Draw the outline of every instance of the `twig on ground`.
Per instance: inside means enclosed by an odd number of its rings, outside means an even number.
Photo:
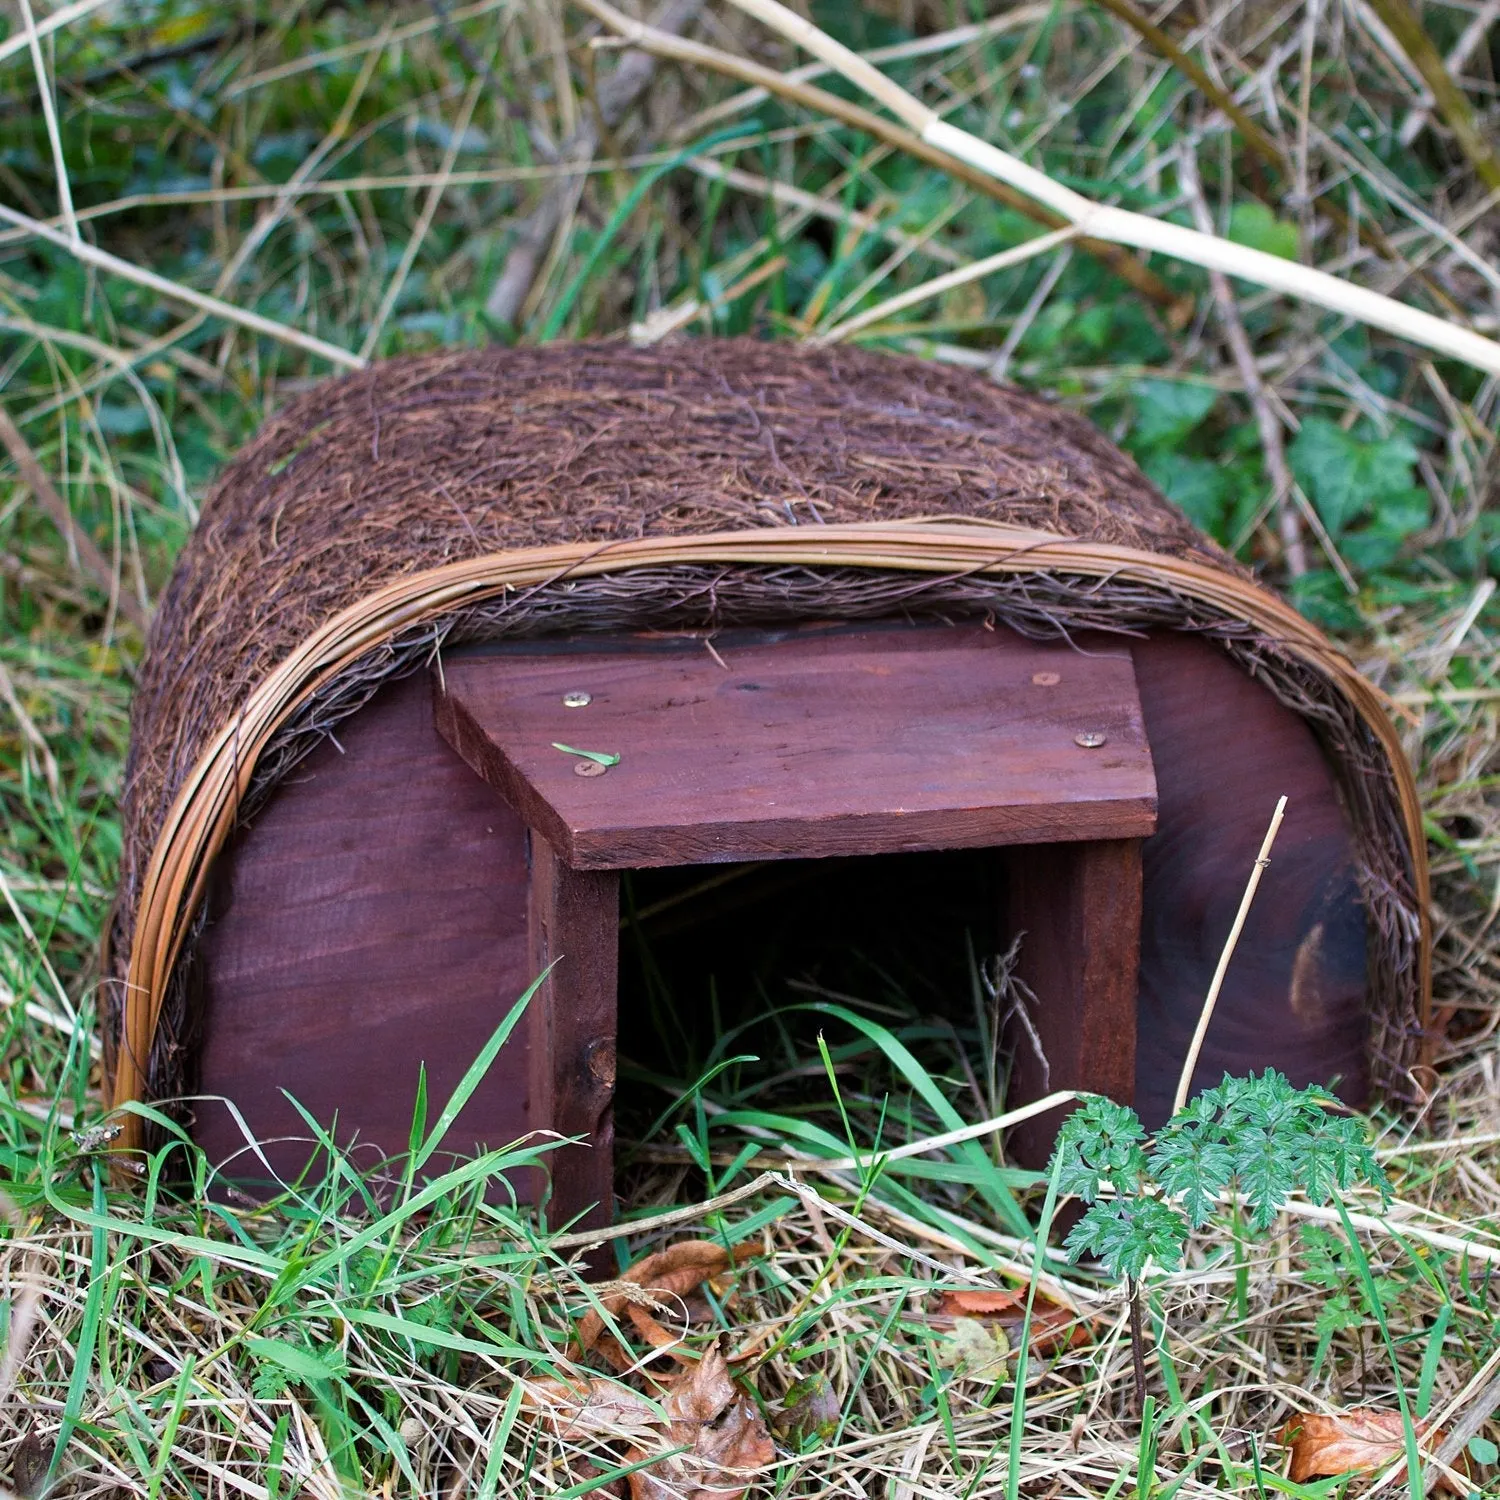
[[[603,132],[615,130],[649,85],[656,70],[656,57],[647,51],[634,48],[624,51],[614,71],[597,88],[597,111],[589,114],[559,152],[560,165],[569,169],[548,188],[541,202],[522,225],[486,301],[486,312],[499,323],[517,326],[534,287],[543,260],[570,203],[581,192],[584,178],[577,169],[595,156]],[[653,29],[674,36],[687,28],[702,10],[703,0],[667,0],[653,19]]]
[[[110,561],[75,521],[68,505],[45,472],[31,447],[7,412],[0,408],[0,439],[18,468],[21,478],[57,527],[81,571],[115,608],[144,633],[149,623],[148,611],[121,584]]]

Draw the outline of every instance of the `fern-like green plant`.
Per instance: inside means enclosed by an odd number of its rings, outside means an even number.
[[[1170,1271],[1180,1268],[1189,1234],[1209,1224],[1230,1192],[1238,1192],[1252,1230],[1266,1232],[1292,1193],[1301,1192],[1316,1204],[1327,1203],[1335,1192],[1362,1184],[1376,1187],[1386,1201],[1388,1188],[1360,1119],[1336,1113],[1338,1101],[1321,1087],[1296,1088],[1281,1074],[1269,1068],[1260,1076],[1230,1077],[1195,1098],[1153,1135],[1148,1134],[1134,1110],[1099,1096],[1089,1096],[1065,1122],[1054,1150],[1059,1192],[1077,1197],[1088,1208],[1065,1240],[1073,1261],[1093,1255],[1112,1277],[1126,1279],[1130,1291],[1138,1405],[1144,1400],[1144,1363],[1136,1285],[1148,1262]]]

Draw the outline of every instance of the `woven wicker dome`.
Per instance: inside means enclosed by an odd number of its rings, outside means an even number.
[[[914,360],[741,341],[701,341],[642,351],[615,344],[463,352],[387,363],[328,383],[291,402],[222,476],[161,602],[134,706],[120,894],[107,962],[117,986],[107,1033],[127,1039],[116,1098],[139,1092],[148,1048],[154,1090],[172,1084],[174,1050],[192,1021],[182,982],[205,868],[237,818],[326,730],[392,674],[418,666],[439,638],[962,608],[988,611],[1033,635],[1079,628],[1188,630],[1212,635],[1310,721],[1342,776],[1360,838],[1366,901],[1376,919],[1376,1077],[1390,1089],[1419,1057],[1426,1009],[1425,864],[1411,783],[1376,695],[1317,632],[1262,589],[1178,513],[1129,461],[1079,417],[987,380]]]

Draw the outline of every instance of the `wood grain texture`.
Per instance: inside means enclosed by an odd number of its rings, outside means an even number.
[[[1086,1089],[1129,1104],[1136,1087],[1137,978],[1142,900],[1141,841],[1122,840],[1084,844],[1035,846],[1008,851],[1008,925],[1011,933],[1024,934],[1017,972],[1036,998],[1026,1009],[1030,1027],[1013,1020],[1006,1033],[1014,1058],[1006,1106],[1015,1107],[1061,1089]],[[1024,1123],[1010,1133],[1007,1152],[1021,1165],[1044,1168],[1066,1109],[1057,1109]]]
[[[548,1217],[555,1226],[583,1215],[579,1228],[608,1223],[613,1215],[613,1102],[616,1066],[616,1013],[618,980],[619,876],[612,872],[575,871],[562,862],[544,839],[533,832],[529,839],[531,873],[528,927],[531,971],[550,971],[534,1002],[536,1025],[532,1033],[531,1070],[534,1118],[564,1136],[587,1139],[547,1154],[553,1181]]]
[[[1133,645],[1136,674],[1159,779],[1159,828],[1143,847],[1144,895],[1135,1103],[1149,1126],[1165,1118],[1202,1002],[1278,796],[1288,795],[1287,815],[1231,963],[1195,1074],[1194,1090],[1217,1083],[1224,1073],[1276,1067],[1298,1084],[1337,1082],[1340,1095],[1354,1105],[1365,1103],[1369,1088],[1365,1040],[1368,996],[1366,920],[1355,875],[1352,830],[1328,762],[1305,722],[1206,640],[1164,634]]]
[[[624,868],[776,858],[858,855],[1144,835],[1155,827],[1155,785],[1127,648],[1112,644],[1086,654],[973,624],[886,625],[729,633],[715,637],[713,654],[697,639],[670,636],[472,649],[444,660],[438,724],[464,758],[507,797],[575,869]],[[620,756],[607,774],[585,779],[556,743]],[[1104,737],[1098,748],[1081,748],[1074,736],[1092,731]],[[587,708],[565,707],[568,692],[591,694]]]
[[[388,686],[297,769],[217,866],[199,970],[206,1020],[198,1067],[200,1091],[234,1099],[279,1174],[296,1174],[310,1157],[307,1128],[280,1091],[287,1090],[325,1126],[338,1117],[338,1139],[359,1141],[358,1159],[367,1163],[406,1148],[420,1064],[426,1063],[432,1118],[534,973],[528,956],[526,831],[518,817],[454,755],[432,728],[430,688],[424,676]],[[446,1144],[459,1153],[509,1143],[529,1129],[528,1042],[523,1026],[457,1120]],[[243,1151],[244,1138],[222,1103],[198,1103],[195,1137],[216,1162]],[[239,1154],[228,1175],[247,1182],[266,1178],[263,1166]]]

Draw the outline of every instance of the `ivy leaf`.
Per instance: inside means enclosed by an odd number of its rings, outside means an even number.
[[[1233,478],[1231,472],[1212,460],[1185,455],[1168,449],[1152,452],[1141,464],[1148,477],[1201,528],[1219,535],[1224,513],[1232,494]]]
[[[1324,418],[1308,417],[1287,452],[1295,475],[1330,531],[1336,535],[1367,513],[1380,517],[1388,505],[1410,506],[1418,452],[1411,442],[1400,435],[1382,439],[1362,439]]]
[[[1277,218],[1270,208],[1258,201],[1246,201],[1235,204],[1231,210],[1227,230],[1227,238],[1236,243],[1290,260],[1297,260],[1301,236],[1295,223]]]
[[[1142,449],[1177,447],[1204,420],[1218,400],[1218,391],[1211,386],[1180,381],[1142,380],[1133,387],[1137,416],[1131,435],[1132,443]]]

